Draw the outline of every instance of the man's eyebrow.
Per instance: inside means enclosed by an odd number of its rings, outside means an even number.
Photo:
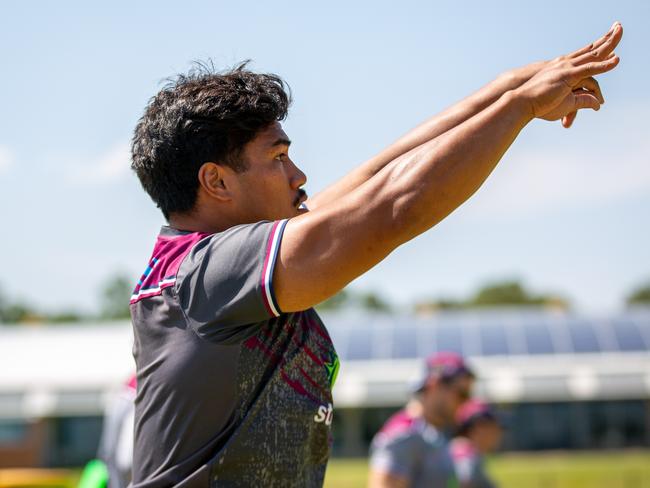
[[[279,138],[271,144],[271,147],[282,146],[289,146],[291,145],[291,141],[289,139],[283,138]]]

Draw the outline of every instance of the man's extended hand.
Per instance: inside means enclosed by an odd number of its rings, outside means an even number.
[[[479,90],[426,121],[410,131],[402,137],[328,188],[307,200],[307,207],[312,210],[336,201],[353,191],[370,179],[389,164],[410,151],[442,135],[475,116],[495,103],[506,93],[515,91],[538,74],[561,60],[572,59],[587,51],[599,48],[611,39],[615,24],[608,34],[583,49],[549,61],[534,62],[505,72]],[[568,129],[575,118],[576,112],[563,114],[562,123]],[[587,83],[602,103],[603,99],[595,80]],[[620,40],[621,32],[618,32],[616,43]],[[555,121],[559,118],[552,114]]]
[[[607,33],[597,40],[582,48],[574,52],[556,58],[552,60],[535,62],[530,64],[507,71],[500,76],[505,82],[510,90],[517,89],[543,70],[547,69],[560,62],[573,60],[587,53],[602,50],[599,54],[609,55],[617,46],[622,36],[622,28],[618,22],[615,22]],[[543,118],[546,120],[557,120],[561,118],[562,124],[565,128],[569,128],[576,118],[577,110],[560,117],[553,113]],[[601,104],[605,102],[599,86],[595,79],[592,79],[588,82],[589,86],[588,90],[594,94]],[[597,57],[592,55],[595,61]]]
[[[613,69],[619,60],[612,52],[623,33],[619,24],[603,42],[595,43],[567,56],[552,61],[520,87],[496,94],[504,87],[489,87],[446,113],[442,118],[428,122],[392,146],[376,160],[356,173],[313,210],[289,220],[285,228],[273,275],[275,297],[282,312],[304,310],[328,298],[381,261],[395,249],[443,220],[478,190],[524,127],[533,117],[559,119],[582,108],[598,108],[601,102],[593,76]],[[441,124],[447,129],[439,133]]]
[[[531,113],[534,117],[546,120],[562,120],[565,127],[569,127],[573,121],[578,110],[586,108],[598,110],[604,101],[600,88],[594,76],[612,70],[617,66],[619,59],[613,52],[621,39],[623,31],[620,23],[615,23],[611,30],[598,41],[570,54],[556,58],[546,63],[544,67],[528,81],[516,90],[521,96],[529,102]]]

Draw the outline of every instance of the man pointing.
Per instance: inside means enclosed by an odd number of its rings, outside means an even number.
[[[306,201],[305,176],[289,156],[290,139],[281,126],[290,102],[281,79],[274,75],[251,73],[244,65],[224,73],[201,71],[182,76],[152,98],[136,128],[132,145],[133,167],[145,189],[167,219],[131,300],[137,372],[133,482],[134,487],[191,486],[321,486],[329,454],[333,408],[331,389],[338,371],[338,358],[327,331],[312,308],[379,263],[397,247],[440,222],[479,188],[519,133],[532,119],[559,120],[568,128],[580,109],[599,109],[604,100],[594,76],[613,70],[620,60],[612,52],[622,37],[622,27],[617,23],[603,38],[569,55],[510,71],[443,113],[428,120],[326,190]]]

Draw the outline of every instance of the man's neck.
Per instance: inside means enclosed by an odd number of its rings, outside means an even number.
[[[211,219],[196,212],[190,212],[192,213],[174,214],[170,215],[168,220],[171,227],[180,230],[194,232],[201,232],[211,234],[223,231],[238,224],[234,222],[227,222],[223,219]]]

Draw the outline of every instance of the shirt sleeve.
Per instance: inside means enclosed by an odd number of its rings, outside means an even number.
[[[180,266],[177,276],[177,293],[179,302],[189,326],[201,337],[218,343],[236,343],[252,335],[263,321],[279,316],[281,312],[274,295],[272,277],[286,220],[271,222],[261,222],[236,226],[202,240],[191,251]]]
[[[393,475],[412,481],[420,459],[421,449],[419,440],[416,436],[408,435],[401,435],[397,436],[376,438],[372,446],[370,465],[373,470],[388,472]]]

